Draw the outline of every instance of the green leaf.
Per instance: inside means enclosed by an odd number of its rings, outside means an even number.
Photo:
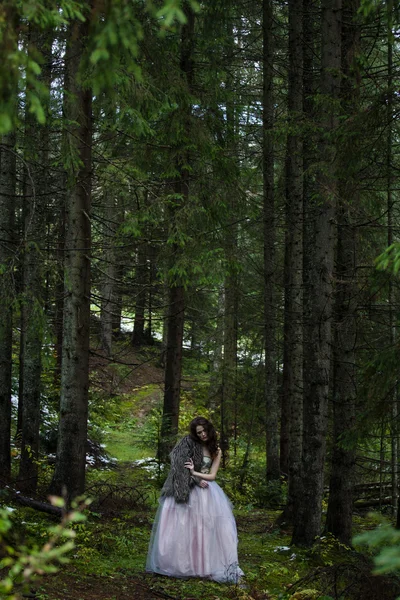
[[[376,566],[374,570],[374,574],[381,574],[393,572],[400,568],[400,549],[397,545],[392,547],[387,547],[381,550],[380,554],[376,558],[375,556],[374,562]]]
[[[4,113],[0,113],[0,134],[3,135],[9,133],[12,129],[12,121],[9,115],[9,114],[2,112]]]
[[[105,48],[97,48],[97,49],[93,51],[90,57],[90,61],[92,64],[96,64],[101,60],[108,60],[110,55],[107,49]]]
[[[40,75],[41,71],[41,68],[38,63],[32,60],[29,60],[27,66],[31,72],[35,74],[36,75]]]
[[[49,496],[49,500],[52,505],[57,507],[62,508],[65,506],[65,502],[63,498],[58,496]]]
[[[42,105],[39,98],[36,94],[30,93],[28,96],[29,108],[29,112],[33,113],[40,124],[44,124],[46,120],[45,113]]]

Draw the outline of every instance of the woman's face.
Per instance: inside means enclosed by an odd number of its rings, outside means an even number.
[[[208,435],[206,430],[202,425],[198,425],[197,427],[196,425],[196,434],[198,437],[202,442],[206,442],[208,439]]]

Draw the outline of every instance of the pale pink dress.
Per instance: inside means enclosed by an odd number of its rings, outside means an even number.
[[[243,573],[238,564],[237,546],[238,542],[236,525],[230,501],[217,483],[210,481],[207,489],[195,485],[191,491],[188,503],[177,503],[173,497],[162,497],[153,526],[146,564],[146,571],[174,577],[195,577],[208,578],[221,582],[237,582]],[[203,457],[202,472],[208,471],[212,462],[211,457]]]

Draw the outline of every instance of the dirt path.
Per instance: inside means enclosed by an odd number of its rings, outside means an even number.
[[[42,580],[40,588],[32,589],[32,596],[24,596],[32,599],[61,600],[140,600],[181,599],[181,596],[172,596],[166,592],[163,592],[161,582],[157,584],[157,578],[150,576],[137,577],[120,574],[104,577],[96,575],[84,575],[64,568],[62,573],[47,576]]]

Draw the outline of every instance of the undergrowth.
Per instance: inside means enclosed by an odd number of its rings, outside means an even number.
[[[377,548],[347,548],[329,536],[321,537],[311,550],[291,547],[291,531],[289,527],[278,527],[275,523],[286,500],[286,482],[282,481],[265,484],[264,449],[238,432],[227,468],[218,472],[218,482],[233,502],[239,535],[239,563],[245,574],[244,582],[239,585],[225,585],[203,580],[181,580],[145,574],[144,567],[153,519],[157,507],[159,490],[166,473],[155,459],[161,423],[161,397],[159,385],[149,384],[109,398],[99,392],[91,397],[90,426],[115,462],[101,468],[87,468],[87,489],[105,498],[104,503],[94,496],[93,507],[86,520],[72,525],[76,535],[70,564],[63,566],[61,573],[43,576],[34,583],[36,600],[65,600],[71,598],[86,600],[118,600],[128,598],[166,598],[178,600],[290,600],[393,600],[400,594],[397,579],[372,577],[372,557]],[[46,539],[52,518],[27,508],[16,508],[12,514],[13,527],[6,542],[11,546],[36,544]],[[213,420],[213,413],[207,406],[208,387],[202,372],[182,393],[180,433],[184,434],[192,417],[201,414]],[[377,524],[368,516],[355,516],[355,531],[361,533]],[[44,488],[52,469],[43,465],[41,484]],[[190,363],[190,376],[195,375],[195,363]],[[74,587],[80,590],[74,595]]]
[[[279,512],[262,509],[235,510],[239,536],[239,562],[245,573],[245,585],[225,585],[203,580],[182,580],[162,577],[144,573],[144,566],[155,507],[149,507],[144,510],[131,510],[108,516],[90,513],[86,521],[73,524],[76,545],[72,555],[70,564],[63,567],[64,576],[68,572],[71,586],[82,581],[115,580],[116,591],[124,580],[141,580],[149,592],[148,598],[162,597],[175,599],[250,600],[295,600],[330,599],[364,600],[366,589],[361,580],[370,578],[370,565],[363,556],[339,543],[331,537],[322,537],[312,549],[299,549],[290,546],[291,531],[278,528],[273,524]],[[23,534],[26,544],[45,538],[48,526],[52,519],[25,508],[16,510],[12,516],[14,527],[14,541]],[[59,575],[44,575],[35,585],[41,600],[65,600],[57,590]],[[381,596],[370,594],[367,598],[383,600],[393,599],[381,584]]]

